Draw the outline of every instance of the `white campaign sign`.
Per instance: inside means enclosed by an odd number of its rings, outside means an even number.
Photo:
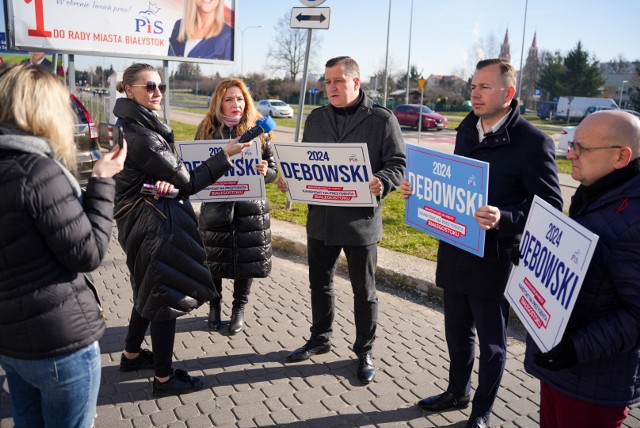
[[[560,342],[580,290],[598,240],[597,236],[544,201],[536,196],[533,202],[522,237],[519,252],[519,263],[511,271],[505,294],[512,307],[540,349],[547,352]]]
[[[368,156],[368,151],[366,143],[280,143],[273,143],[275,156],[282,175],[288,186],[289,197],[291,201],[319,205],[362,207],[370,207],[378,205],[376,198],[369,190],[369,182],[374,178]]]
[[[255,165],[262,161],[259,140],[254,140],[250,146],[241,153],[231,157],[233,168],[212,185],[190,197],[190,201],[214,202],[240,200],[266,199],[264,177],[256,171]],[[220,151],[230,141],[226,140],[199,140],[195,141],[184,141],[176,143],[179,155],[189,170],[193,170],[207,159]]]

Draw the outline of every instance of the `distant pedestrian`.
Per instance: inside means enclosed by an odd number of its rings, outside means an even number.
[[[467,428],[487,428],[503,374],[507,355],[506,331],[509,317],[509,305],[504,294],[513,259],[517,256],[519,242],[533,198],[537,195],[558,209],[563,208],[555,158],[555,145],[551,139],[520,116],[518,103],[515,98],[516,72],[506,60],[490,59],[478,62],[471,84],[471,98],[473,110],[458,126],[454,154],[489,163],[488,205],[479,208],[474,217],[480,226],[487,231],[483,259],[443,241],[439,242],[436,276],[436,284],[444,289],[445,334],[450,358],[448,385],[445,392],[419,400],[417,406],[428,411],[443,411],[466,408],[470,403],[471,377],[474,364],[476,333],[480,349],[478,385],[475,392]],[[413,191],[406,180],[400,187],[405,198]]]
[[[52,62],[46,58],[45,53],[41,51],[30,51],[29,53],[30,57],[21,61],[21,65],[40,65],[48,70],[53,73],[54,71]]]
[[[266,278],[271,270],[271,237],[269,207],[268,200],[263,199],[216,202],[206,202],[202,204],[199,225],[202,232],[206,253],[206,263],[209,269],[219,296],[210,302],[210,310],[208,318],[208,327],[216,332],[221,326],[222,278],[233,279],[233,291],[232,314],[228,330],[229,334],[234,335],[243,330],[245,307],[248,301],[253,278]],[[196,140],[207,139],[233,139],[243,134],[256,125],[256,120],[261,117],[245,84],[239,79],[230,78],[220,81],[213,94],[208,111],[198,128]],[[276,181],[277,170],[269,134],[259,136],[262,161],[256,165],[256,171],[263,176],[266,183]]]
[[[107,252],[111,235],[115,188],[112,176],[122,170],[127,151],[126,142],[105,155],[95,163],[84,193],[72,172],[76,166],[74,134],[75,114],[71,107],[69,91],[54,75],[40,66],[22,65],[0,67],[0,218],[0,365],[5,372],[10,391],[13,421],[16,427],[34,427],[89,428],[93,423],[100,384],[100,351],[98,340],[104,335],[105,325],[97,293],[87,273],[97,268]]]
[[[623,111],[606,110],[591,114],[576,128],[574,141],[570,142],[567,158],[572,164],[572,177],[581,183],[572,199],[569,211],[570,217],[599,236],[595,251],[561,341],[558,346],[543,354],[532,339],[528,336],[525,360],[525,370],[540,380],[540,427],[545,428],[612,428],[621,427],[628,414],[627,406],[640,402],[640,120]]]

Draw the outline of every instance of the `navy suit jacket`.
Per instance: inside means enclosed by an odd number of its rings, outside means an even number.
[[[203,39],[191,50],[187,56],[193,58],[232,60],[233,60],[233,45],[234,33],[232,28],[225,24],[219,35],[208,39]],[[180,42],[177,40],[181,22],[179,19],[175,24],[169,40],[169,45],[168,55],[173,56],[184,57],[185,46],[186,42]]]

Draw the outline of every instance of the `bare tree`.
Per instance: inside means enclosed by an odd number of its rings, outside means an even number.
[[[268,53],[268,59],[269,67],[274,71],[285,71],[285,78],[290,79],[295,81],[303,69],[308,30],[302,29],[294,29],[290,28],[290,16],[288,13],[282,16],[274,28],[277,34],[275,42],[275,47],[271,47]],[[311,53],[319,51],[319,47],[321,40],[320,36],[317,31],[312,36],[311,49]],[[310,56],[310,63],[312,65],[313,55]]]

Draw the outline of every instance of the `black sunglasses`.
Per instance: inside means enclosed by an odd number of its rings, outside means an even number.
[[[161,94],[164,94],[166,90],[167,86],[167,85],[163,83],[157,84],[153,81],[149,81],[145,84],[130,85],[130,86],[135,87],[146,87],[147,93],[151,93],[155,92],[156,88],[160,91]]]

